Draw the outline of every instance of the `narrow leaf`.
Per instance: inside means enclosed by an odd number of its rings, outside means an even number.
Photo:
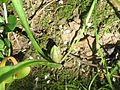
[[[15,8],[16,12],[17,12],[20,19],[23,24],[23,25],[25,28],[27,34],[29,38],[32,42],[33,45],[36,49],[41,55],[42,56],[46,59],[50,60],[48,59],[51,59],[45,55],[41,48],[37,43],[33,36],[31,30],[30,32],[30,28],[26,17],[25,13],[23,9],[22,1],[20,0],[11,0],[13,4],[13,5]]]
[[[61,66],[61,64],[52,63],[47,61],[48,60],[28,60],[24,61],[20,63],[13,66],[10,66],[0,67],[0,83],[4,81],[8,78],[15,74],[16,73],[20,70],[26,67],[33,65],[44,65],[56,68],[60,68]]]
[[[7,27],[9,28],[9,32],[13,31],[15,28],[17,24],[17,20],[15,16],[14,15],[10,15],[8,18],[8,22]]]
[[[17,72],[15,76],[16,79],[21,79],[25,77],[29,74],[31,69],[29,68],[31,67],[26,67],[22,69]]]

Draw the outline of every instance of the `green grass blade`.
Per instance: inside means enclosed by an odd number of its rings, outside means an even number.
[[[119,69],[120,65],[120,61],[119,60],[117,64],[111,71],[111,75],[116,71]]]
[[[87,25],[91,16],[95,6],[97,2],[97,0],[94,0],[91,7],[89,12],[88,13],[85,24]]]
[[[82,30],[81,29],[79,36],[78,34],[78,38],[77,36],[76,38],[73,42],[70,48],[69,49],[67,54],[63,57],[62,61],[64,61],[66,58],[71,52],[75,47],[80,40],[85,30],[86,26],[87,22],[88,23],[94,9],[94,7],[97,2],[97,0],[94,0],[90,9],[86,18],[85,24],[83,25]]]
[[[91,87],[94,81],[99,74],[98,72],[93,78],[91,82],[90,83],[89,88],[88,86],[88,90],[91,90]]]
[[[5,90],[5,83],[3,82],[1,83],[0,84],[0,90]]]
[[[85,90],[87,90],[87,88],[80,83],[80,86]]]
[[[7,79],[8,78],[13,75],[20,70],[26,67],[33,65],[44,65],[55,68],[60,68],[61,66],[61,64],[52,63],[46,60],[28,60],[24,61],[16,65],[12,66],[10,66],[0,67],[0,83]]]
[[[109,72],[107,72],[106,76],[109,83],[109,87],[113,90],[113,84],[112,86],[111,76]]]
[[[98,49],[98,53],[100,54],[102,65],[103,63],[103,68],[105,68],[106,74],[107,72],[106,76],[109,83],[109,87],[112,89],[113,89],[112,84],[111,78],[108,68],[106,61],[101,50],[99,42],[98,30],[97,26],[96,15],[96,10],[95,8],[94,15],[94,22],[93,20],[94,24],[95,32],[96,41],[96,45]]]
[[[119,0],[115,0],[116,3],[120,4],[120,1]]]
[[[31,30],[30,32],[30,28],[26,17],[25,13],[23,9],[22,1],[20,0],[11,0],[13,5],[15,8],[16,12],[17,12],[19,17],[21,21],[22,22],[27,34],[33,45],[36,49],[45,59],[49,59],[50,58],[46,56],[40,47],[37,43],[33,36]]]

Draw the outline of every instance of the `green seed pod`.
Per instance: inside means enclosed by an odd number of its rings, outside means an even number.
[[[61,63],[62,56],[60,50],[60,48],[55,45],[54,45],[51,50],[50,52],[50,56],[53,61],[57,63]]]

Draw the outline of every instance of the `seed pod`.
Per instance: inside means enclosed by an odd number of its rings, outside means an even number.
[[[50,56],[53,61],[57,63],[61,63],[62,56],[60,50],[60,48],[55,45],[54,45],[51,50],[50,52]]]

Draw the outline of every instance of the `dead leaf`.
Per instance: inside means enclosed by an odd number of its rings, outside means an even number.
[[[81,23],[81,19],[80,21],[79,16],[75,17],[74,16],[74,21],[79,24]]]
[[[68,23],[70,24],[69,25],[72,30],[78,30],[80,27],[80,23],[81,21],[79,17],[79,7],[77,7],[73,12],[73,21]]]
[[[73,12],[73,17],[77,17],[79,14],[79,5]]]
[[[91,36],[88,36],[87,38],[79,42],[78,43],[76,46],[76,47],[78,50],[84,47],[88,48],[89,46],[90,45],[94,42],[95,38]]]
[[[75,34],[75,30],[73,30],[73,31],[69,29],[69,26],[67,30],[65,30],[63,31],[61,35],[61,36],[63,40],[63,41],[70,42],[71,42],[71,41],[73,38]],[[70,31],[68,34],[68,30]]]
[[[80,28],[80,24],[76,23],[78,22],[73,21],[71,22],[69,22],[70,27],[71,29],[76,31]]]

